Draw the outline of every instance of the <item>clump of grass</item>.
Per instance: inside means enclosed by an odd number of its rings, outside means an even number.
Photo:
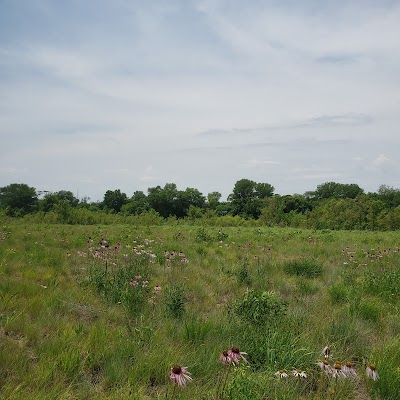
[[[319,262],[315,260],[310,259],[306,259],[300,258],[302,259],[296,259],[287,261],[284,265],[284,270],[287,274],[295,276],[300,276],[308,278],[314,278],[319,277],[322,273],[323,269]]]
[[[186,297],[184,288],[178,284],[170,284],[166,289],[164,295],[164,304],[165,310],[167,315],[173,318],[179,319],[183,316],[185,311]]]

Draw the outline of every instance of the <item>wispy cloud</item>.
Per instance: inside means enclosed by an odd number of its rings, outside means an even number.
[[[241,166],[249,168],[253,168],[265,166],[270,165],[279,165],[280,163],[280,162],[269,160],[262,160],[253,159],[249,160],[245,163],[241,164]]]
[[[321,180],[344,179],[377,188],[383,176],[388,185],[398,180],[395,170],[400,161],[393,149],[400,146],[399,126],[400,48],[400,2],[388,0],[378,2],[316,1],[243,2],[236,0],[190,0],[183,2],[142,2],[116,1],[55,2],[45,0],[33,2],[2,2],[0,25],[0,186],[8,185],[10,178],[24,180],[29,184],[76,191],[99,199],[110,186],[117,187],[129,194],[151,182],[160,184],[177,179],[180,185],[229,193],[237,179],[243,178],[243,169],[254,180],[265,180],[265,168],[277,192],[302,192],[313,189]],[[289,172],[293,165],[304,170],[292,176]]]

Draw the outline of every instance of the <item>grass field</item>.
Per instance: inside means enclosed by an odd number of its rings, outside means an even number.
[[[283,228],[216,228],[181,225],[155,227],[115,226],[28,225],[0,220],[0,398],[5,399],[248,399],[368,399],[399,400],[400,393],[400,232],[312,231]],[[171,367],[178,376],[184,366],[191,374],[192,380],[182,387],[170,379]],[[231,348],[240,348],[248,364],[242,359],[233,365]],[[373,364],[380,379],[374,380],[367,376],[366,369]],[[322,350],[326,345],[331,349],[324,365]],[[347,373],[345,363],[355,372]]]

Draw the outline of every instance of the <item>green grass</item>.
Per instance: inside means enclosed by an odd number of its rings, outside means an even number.
[[[181,224],[158,226],[107,226],[29,225],[25,223],[0,221],[0,275],[0,397],[6,399],[122,399],[267,399],[400,399],[399,352],[400,337],[399,308],[399,254],[400,232],[316,231],[286,228],[218,227],[199,227]],[[323,374],[316,363],[322,359],[321,350],[326,344],[332,348],[332,361],[354,362],[358,373],[358,378],[337,380]],[[237,345],[250,363],[228,368],[219,362],[220,353]],[[174,388],[169,378],[170,367],[177,364],[187,367],[194,379],[184,388]],[[273,374],[283,369],[289,372],[295,369],[305,370],[307,379],[279,379]],[[381,379],[375,382],[366,378],[365,369],[369,363],[375,363]],[[110,248],[100,248],[101,237],[108,241]]]

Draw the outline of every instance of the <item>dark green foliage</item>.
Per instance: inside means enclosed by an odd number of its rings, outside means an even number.
[[[0,209],[5,209],[8,216],[17,216],[15,217],[21,216],[36,210],[38,203],[38,197],[36,191],[36,189],[25,184],[14,183],[4,187],[0,187]]]
[[[353,199],[364,192],[357,184],[344,184],[333,182],[327,182],[317,186],[316,191],[312,193],[316,199],[341,198],[351,198]]]
[[[233,192],[227,199],[231,201],[234,215],[240,215],[247,217],[258,218],[261,214],[263,202],[262,200],[273,195],[274,187],[267,183],[257,183],[248,179],[242,179],[237,181],[234,187]]]
[[[288,261],[284,265],[284,270],[287,274],[297,276],[301,276],[309,278],[314,278],[320,276],[322,273],[322,268],[319,262],[315,260],[307,259],[297,259]]]
[[[120,212],[122,206],[128,202],[127,196],[124,192],[123,194],[119,189],[113,191],[109,190],[105,193],[103,203],[104,207],[108,210],[112,210],[116,212],[116,213]]]

